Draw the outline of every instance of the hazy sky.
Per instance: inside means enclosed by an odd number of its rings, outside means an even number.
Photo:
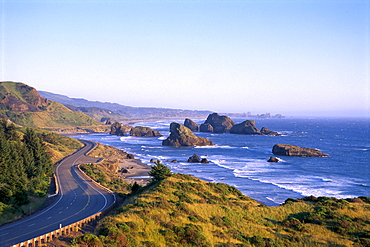
[[[323,116],[369,116],[370,97],[369,72],[369,46],[370,0],[344,0],[238,1],[174,1],[114,1],[82,0],[78,1],[28,0],[21,1],[1,0],[1,80],[23,82],[37,89],[79,98],[119,103],[132,106],[146,106],[226,112],[279,113],[290,116],[318,115]]]

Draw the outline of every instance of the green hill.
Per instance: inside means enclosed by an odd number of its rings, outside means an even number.
[[[96,128],[102,124],[83,113],[74,111],[57,102],[48,100],[40,96],[37,90],[23,83],[9,82],[0,82],[0,118],[7,119],[18,125],[29,127],[33,127],[50,129],[61,128],[71,128],[91,126]]]
[[[370,246],[370,198],[364,197],[347,200],[321,197],[309,197],[296,200],[288,199],[285,204],[278,207],[268,207],[245,196],[235,188],[221,183],[211,183],[203,181],[188,175],[176,174],[156,184],[139,189],[140,193],[125,200],[125,204],[117,210],[115,215],[107,217],[100,222],[95,230],[96,235],[88,234],[75,238],[72,246],[163,246],[181,246],[186,247],[197,246],[216,246],[221,247],[230,246],[256,246],[260,247],[295,246]]]

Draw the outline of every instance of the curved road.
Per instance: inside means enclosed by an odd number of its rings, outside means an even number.
[[[115,196],[107,191],[97,186],[83,175],[77,168],[77,164],[86,162],[92,163],[98,160],[91,157],[85,156],[87,152],[94,148],[96,144],[90,141],[80,140],[85,146],[71,155],[62,160],[56,167],[55,170],[59,186],[59,193],[53,204],[49,207],[34,215],[24,219],[4,226],[0,228],[0,247],[7,247],[33,238],[55,230],[73,223],[83,219],[104,210],[115,203]]]

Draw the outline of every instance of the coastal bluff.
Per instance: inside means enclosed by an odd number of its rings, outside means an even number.
[[[329,155],[322,152],[316,149],[310,148],[301,147],[292,145],[284,144],[275,144],[273,147],[272,151],[275,155],[288,156],[308,157],[328,157]]]
[[[199,137],[194,134],[190,129],[181,124],[174,122],[173,121],[170,125],[170,136],[166,139],[162,141],[162,145],[165,146],[179,147],[182,146],[205,146],[214,145],[211,141],[205,138]]]

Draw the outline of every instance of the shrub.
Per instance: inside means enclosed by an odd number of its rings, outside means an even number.
[[[157,182],[165,179],[173,175],[170,169],[159,161],[156,161],[154,166],[153,166],[151,171],[149,173],[150,177],[151,175],[152,177],[153,182]]]
[[[123,232],[130,232],[130,228],[127,224],[119,222],[119,223],[116,224],[119,229]]]
[[[82,236],[76,238],[75,241],[78,245],[82,247],[82,246],[91,247],[103,247],[103,245],[100,239],[96,236],[92,234],[86,234]]]

